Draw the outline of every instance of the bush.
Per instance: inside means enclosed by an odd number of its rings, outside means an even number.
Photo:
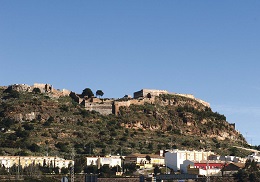
[[[56,147],[60,149],[60,151],[64,152],[68,152],[68,143],[57,142],[59,143],[55,144],[55,148]]]
[[[62,167],[61,170],[61,174],[68,174],[69,173],[69,169],[64,167]]]
[[[31,124],[27,123],[26,122],[23,126],[24,129],[27,130],[33,130],[34,128],[35,127]]]
[[[14,98],[19,98],[20,97],[20,93],[18,91],[14,90],[13,91],[11,87],[10,87],[8,88],[4,91],[4,93],[8,93],[9,95],[5,97],[5,99]]]
[[[69,111],[69,107],[65,105],[61,105],[63,106],[60,106],[60,110],[63,112],[68,112]]]
[[[36,144],[34,142],[31,146],[30,145],[28,149],[32,151],[33,152],[40,152],[41,148]]]
[[[41,90],[39,88],[35,88],[31,91],[36,94],[41,93]]]

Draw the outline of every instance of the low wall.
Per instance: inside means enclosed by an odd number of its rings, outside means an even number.
[[[134,178],[130,177],[132,178],[98,178],[98,182],[138,182],[141,180],[138,178]]]
[[[119,111],[119,108],[122,107],[128,107],[132,104],[137,105],[144,105],[145,100],[144,102],[144,100],[132,99],[133,100],[123,101],[114,101],[113,108],[113,114],[118,115]]]
[[[134,98],[136,99],[141,97],[146,98],[147,96],[147,94],[151,94],[151,97],[159,96],[161,94],[168,94],[168,91],[164,90],[160,90],[148,89],[142,89],[142,90],[135,92],[134,93]]]
[[[98,112],[104,115],[107,115],[112,114],[112,102],[108,103],[98,103],[88,102],[84,102],[85,109],[91,111],[93,110]]]

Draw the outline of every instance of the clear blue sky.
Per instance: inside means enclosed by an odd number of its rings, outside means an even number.
[[[245,1],[237,0],[220,0],[216,1],[202,0],[198,1],[178,0],[109,0],[97,1],[79,0],[75,1],[61,0],[46,0],[42,1],[28,0],[0,0],[0,85],[8,85],[16,83],[25,83],[31,85],[36,82],[41,83],[50,83],[56,88],[65,88],[80,93],[87,87],[91,88],[94,92],[98,89],[104,90],[104,96],[118,98],[144,88],[161,89],[179,93],[190,93],[210,103],[213,110],[225,115],[228,121],[236,124],[236,128],[246,137],[248,142],[254,145],[260,145],[260,99],[259,95],[260,89],[260,0]]]

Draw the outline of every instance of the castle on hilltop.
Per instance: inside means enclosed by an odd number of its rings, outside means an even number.
[[[126,96],[122,98],[117,100],[113,99],[88,98],[81,98],[80,96],[73,92],[71,92],[70,96],[77,102],[80,104],[84,105],[85,109],[91,111],[93,110],[99,112],[104,115],[113,114],[117,115],[119,112],[119,108],[122,107],[128,107],[131,105],[143,105],[146,103],[154,103],[155,99],[155,97],[165,94],[176,95],[192,99],[200,103],[206,107],[210,107],[210,104],[200,99],[195,98],[192,94],[187,94],[169,93],[168,91],[164,90],[147,89],[143,89],[139,91],[133,93],[133,98]]]
[[[8,89],[19,91],[23,91],[32,92],[35,88],[39,89],[41,93],[48,93],[54,97],[66,96],[70,96],[74,101],[84,106],[86,110],[92,111],[93,110],[105,115],[113,114],[118,115],[120,107],[128,107],[131,105],[144,105],[145,103],[149,103],[154,104],[156,96],[165,95],[175,95],[192,99],[200,103],[206,107],[210,107],[210,104],[200,99],[195,98],[193,94],[186,94],[170,93],[166,90],[144,89],[133,93],[133,98],[127,95],[120,99],[102,99],[94,97],[89,98],[87,97],[83,97],[80,95],[65,89],[60,90],[58,89],[54,89],[52,85],[40,83],[36,83],[32,86],[24,84],[16,84],[8,86]]]

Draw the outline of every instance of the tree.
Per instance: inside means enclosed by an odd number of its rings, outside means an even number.
[[[89,88],[85,88],[82,93],[83,98],[84,97],[87,96],[89,98],[93,97],[94,95],[91,89]]]
[[[81,157],[75,159],[75,163],[74,168],[75,173],[81,173],[86,165],[87,162],[85,156],[81,156]]]
[[[36,145],[38,144],[33,143],[32,145],[28,147],[32,152],[40,152],[41,149],[40,146]]]
[[[148,154],[146,157],[147,162],[148,160],[149,162],[150,164],[151,162],[151,158]]]
[[[248,172],[242,169],[241,169],[236,173],[234,174],[234,178],[239,182],[243,182],[248,180],[248,176],[249,176]]]
[[[147,95],[147,99],[148,97],[149,99],[152,97],[151,93],[148,93]]]
[[[4,93],[8,93],[10,95],[3,97],[6,99],[15,98],[19,98],[20,97],[20,93],[18,91],[14,90],[13,90],[10,88],[9,88],[5,90]]]
[[[253,160],[248,159],[245,164],[245,166],[244,168],[239,170],[238,172],[234,174],[234,178],[239,182],[250,181],[255,182],[260,181],[259,179],[260,175],[260,172],[256,162]]]
[[[124,165],[124,171],[125,169],[124,173],[125,172],[128,174],[132,174],[137,168],[136,164],[134,163],[127,163],[125,164]]]
[[[259,170],[257,164],[257,162],[253,160],[247,159],[245,165],[244,169],[251,172],[254,172]]]
[[[101,98],[104,94],[102,90],[97,90],[96,92],[96,96],[100,96],[99,97],[101,96]]]
[[[61,168],[61,173],[64,174],[68,174],[69,173],[69,169],[64,167]]]
[[[159,166],[156,165],[154,169],[154,174],[157,175],[159,173],[161,173],[161,168],[160,170]]]
[[[98,170],[98,169],[96,165],[91,165],[89,166],[85,166],[84,171],[86,173],[91,173],[96,174]]]
[[[107,164],[105,164],[101,166],[99,170],[100,174],[100,177],[107,177],[112,175],[112,172],[110,166]]]
[[[41,93],[41,90],[39,88],[35,88],[31,91],[36,94]]]

